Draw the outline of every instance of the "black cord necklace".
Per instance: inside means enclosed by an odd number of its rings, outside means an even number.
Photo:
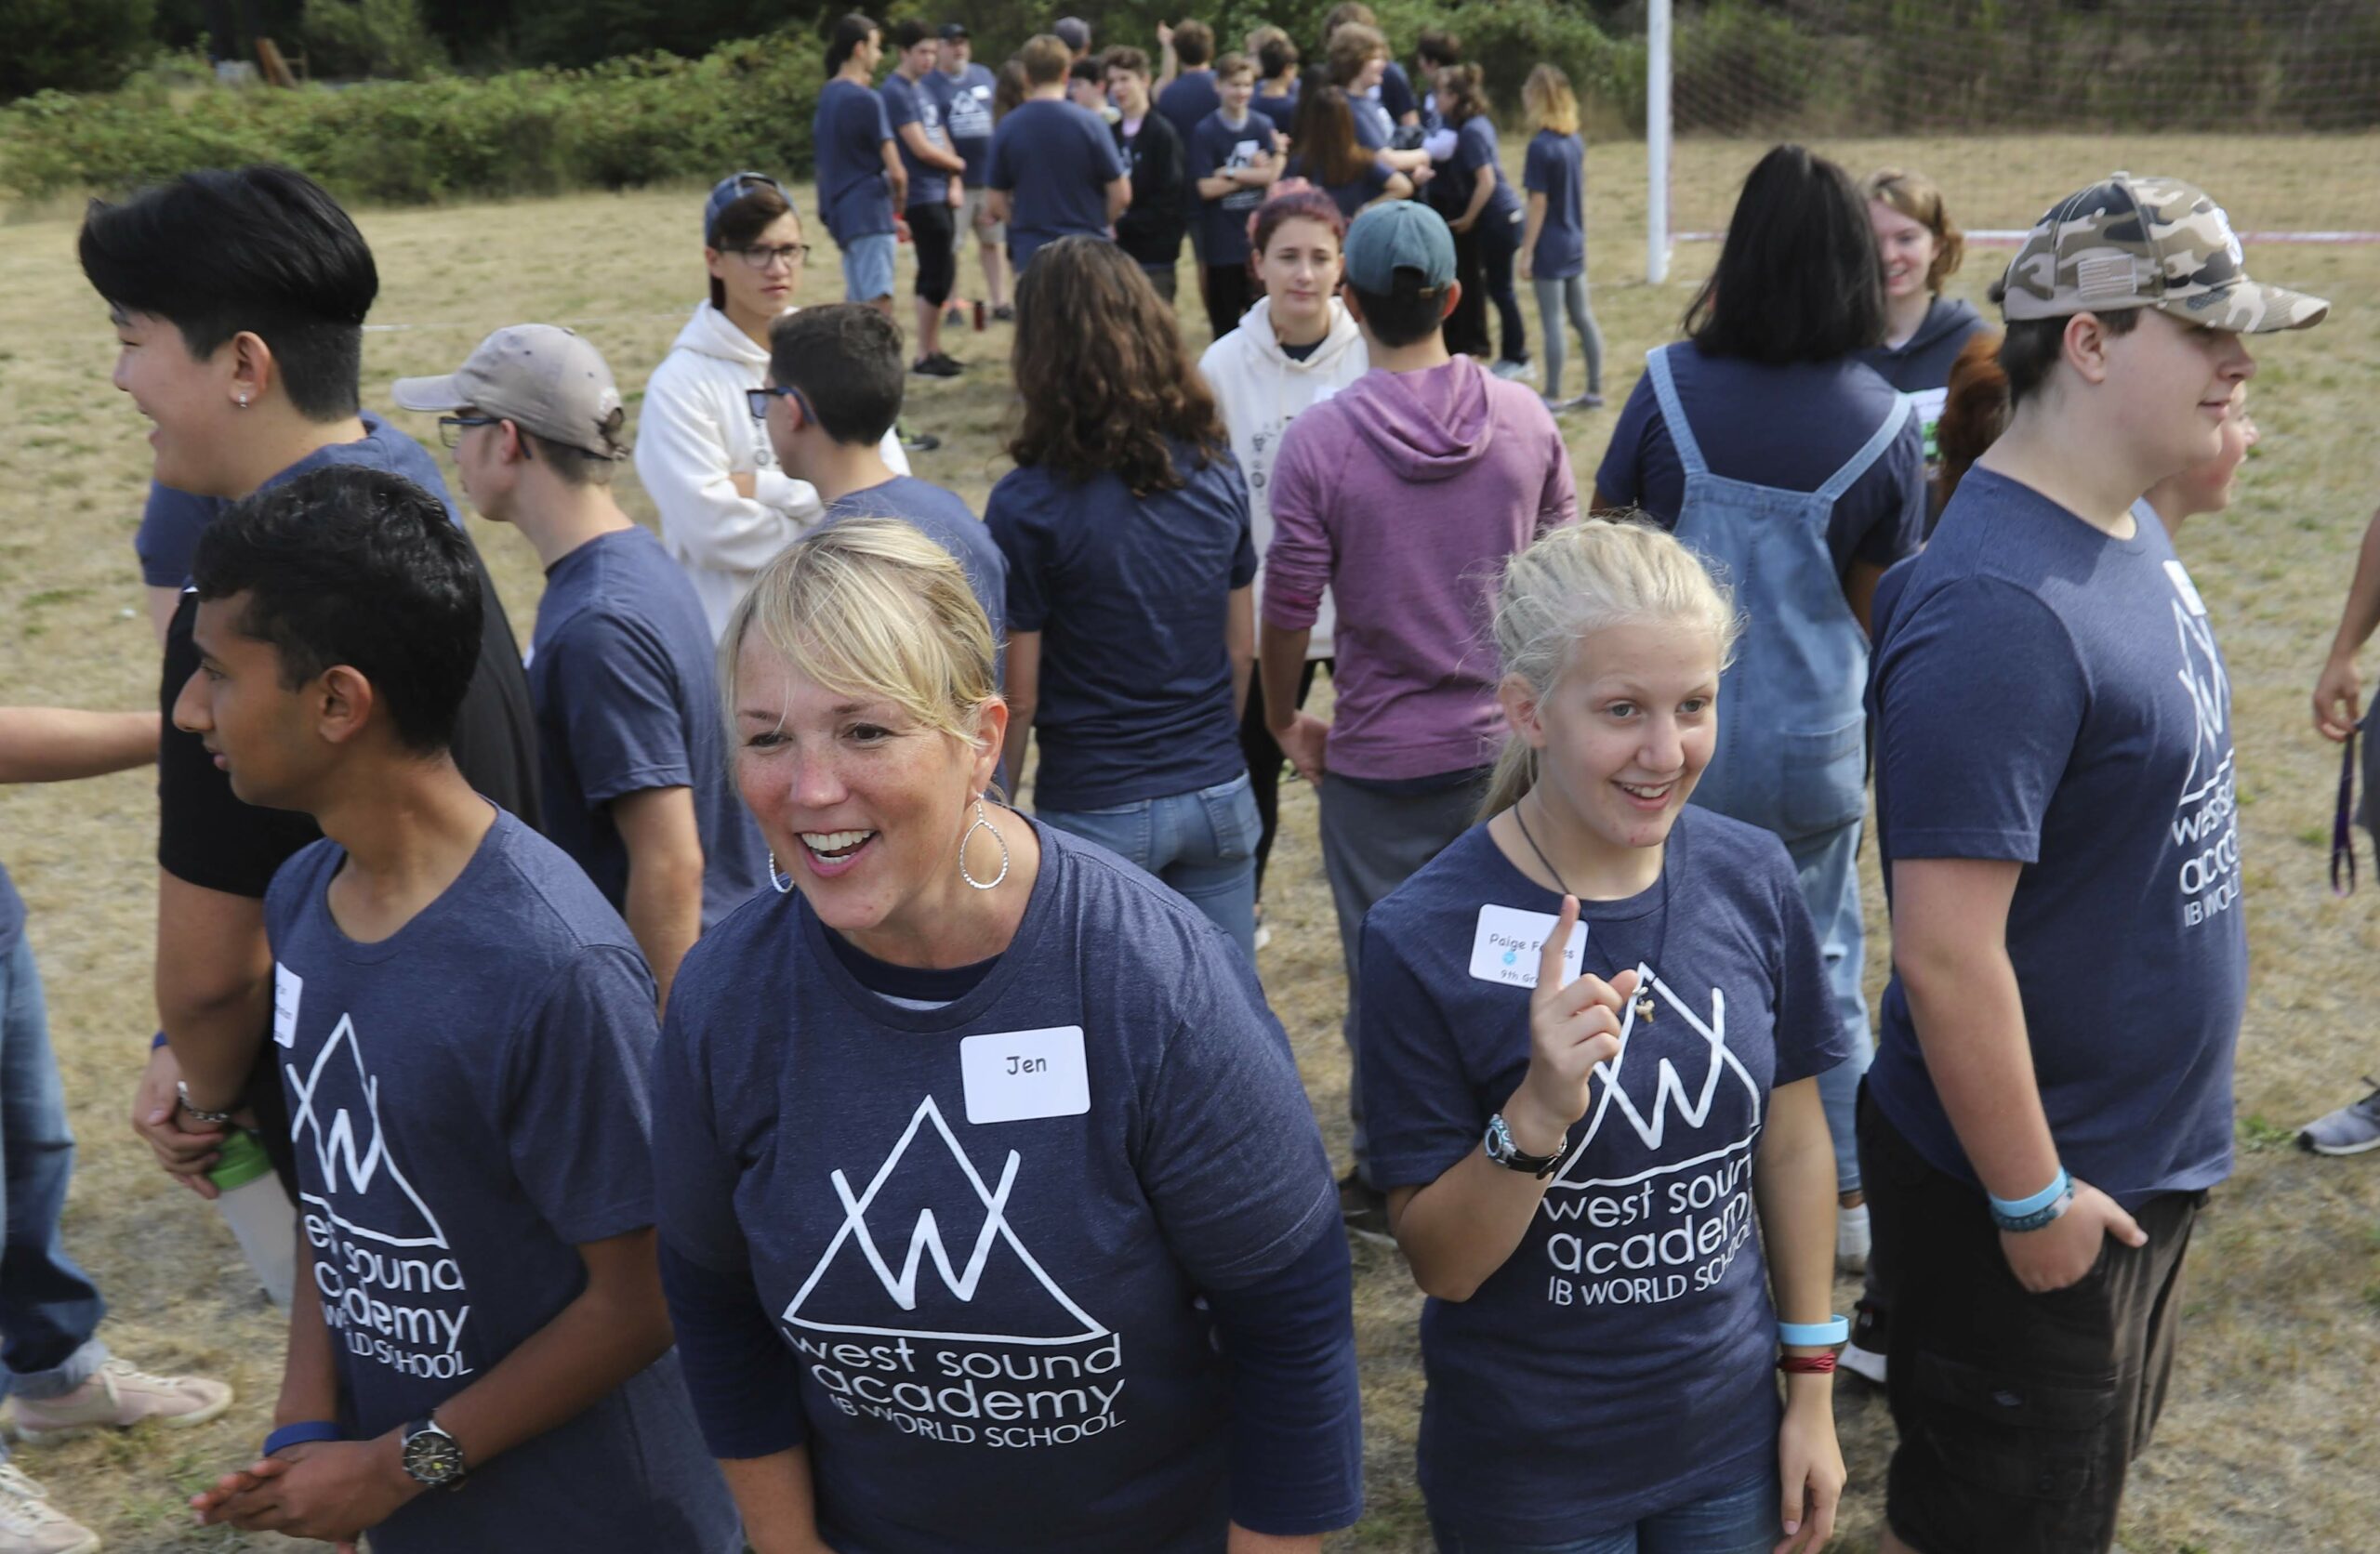
[[[1516,825],[1540,863],[1565,895],[1575,896],[1530,831],[1522,810],[1523,800],[1514,804],[1512,810]],[[1651,964],[1658,968],[1669,928],[1667,877],[1668,850],[1665,846],[1659,877],[1662,889],[1661,909],[1661,925],[1656,939]],[[1650,983],[1639,988],[1634,1003],[1635,1017],[1641,1021],[1651,1024],[1655,1019],[1657,1007]],[[1609,954],[1599,950],[1614,978],[1621,970]]]

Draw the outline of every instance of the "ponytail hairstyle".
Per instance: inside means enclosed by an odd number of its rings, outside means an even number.
[[[1474,117],[1488,117],[1493,125],[1492,107],[1484,83],[1484,73],[1477,63],[1449,65],[1441,72],[1438,90],[1441,115],[1449,125],[1460,125]]]
[[[1492,628],[1502,677],[1520,677],[1540,703],[1571,665],[1573,645],[1599,629],[1624,625],[1672,624],[1702,627],[1712,634],[1723,668],[1729,662],[1742,623],[1728,588],[1715,580],[1688,548],[1669,533],[1645,521],[1586,520],[1555,529],[1511,559],[1499,591]],[[1515,805],[1538,780],[1538,752],[1515,732],[1505,739],[1479,813],[1483,820]]]

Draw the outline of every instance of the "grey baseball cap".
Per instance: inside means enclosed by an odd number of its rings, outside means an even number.
[[[1395,272],[1402,268],[1419,271],[1424,289],[1441,288],[1456,278],[1456,260],[1450,230],[1442,217],[1427,206],[1411,201],[1396,201],[1374,205],[1363,211],[1348,230],[1343,244],[1344,270],[1348,283],[1366,293],[1385,294],[1394,290]]]
[[[1059,19],[1052,26],[1051,32],[1071,49],[1078,51],[1088,49],[1091,42],[1092,31],[1090,24],[1079,17],[1069,16]]]
[[[540,438],[601,457],[619,459],[628,452],[619,439],[625,414],[612,373],[593,345],[567,327],[522,323],[500,329],[485,338],[456,371],[442,376],[398,379],[390,391],[397,406],[415,412],[451,413],[468,406],[511,421]]]

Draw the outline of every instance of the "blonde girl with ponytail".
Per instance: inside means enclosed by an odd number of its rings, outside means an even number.
[[[1593,520],[1555,530],[1510,561],[1493,624],[1508,736],[1480,822],[1371,911],[1361,955],[1362,1079],[1377,1181],[1387,1192],[1392,1229],[1425,1294],[1420,1477],[1442,1551],[1551,1547],[1588,1554],[1655,1547],[1693,1554],[1817,1550],[1829,1539],[1844,1472],[1831,1417],[1834,1162],[1815,1075],[1841,1061],[1844,1045],[1812,921],[1782,843],[1762,830],[1686,804],[1716,744],[1720,683],[1739,630],[1732,599],[1684,545],[1644,523]]]

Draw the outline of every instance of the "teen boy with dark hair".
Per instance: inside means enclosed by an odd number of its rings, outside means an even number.
[[[897,63],[879,89],[908,179],[905,214],[917,256],[915,288],[917,348],[911,370],[926,376],[959,376],[963,366],[941,349],[942,307],[951,296],[956,277],[956,213],[964,203],[965,161],[953,147],[945,126],[942,94],[936,86],[941,41],[924,23],[910,18],[895,25],[892,39]]]
[[[840,253],[846,299],[873,305],[891,314],[893,303],[897,214],[907,204],[907,173],[882,100],[872,87],[873,72],[882,55],[881,33],[875,20],[856,11],[838,19],[831,32],[825,59],[828,78],[816,102],[813,126],[818,211]]]
[[[1858,1118],[1859,1152],[1884,1274],[1888,1394],[1900,1438],[1887,1477],[1887,1550],[2103,1551],[2112,1545],[2128,1463],[2148,1444],[2172,1363],[2184,1254],[2200,1203],[2231,1166],[2231,1065],[2247,981],[2228,675],[2206,607],[2160,525],[2135,520],[2132,504],[2153,483],[2213,454],[2252,362],[2244,335],[2317,323],[2328,304],[2250,281],[2225,213],[2189,184],[2119,174],[2065,199],[2036,224],[2001,283],[2012,422],[1963,481],[1876,629],[1871,685],[1882,862],[1890,886],[1895,964]]]
[[[1119,45],[1106,49],[1100,61],[1106,87],[1119,116],[1111,127],[1132,184],[1130,205],[1117,224],[1117,243],[1140,264],[1161,296],[1170,303],[1175,299],[1187,177],[1186,150],[1165,115],[1151,106],[1147,56],[1138,48]]]
[[[313,1297],[294,1302],[282,1392],[260,1459],[192,1499],[202,1521],[350,1543],[368,1531],[374,1554],[544,1547],[730,1554],[742,1541],[723,1484],[705,1458],[676,1363],[655,1263],[645,1071],[657,1033],[651,980],[625,927],[566,855],[472,790],[446,748],[475,655],[481,611],[471,550],[435,500],[408,481],[376,470],[315,470],[234,507],[202,538],[195,567],[200,665],[174,707],[177,724],[205,744],[244,801],[314,815],[326,835],[284,865],[267,898],[275,992],[272,1053],[289,1103]]]
[[[770,439],[784,468],[816,487],[825,508],[821,524],[856,517],[898,518],[918,527],[959,560],[991,625],[994,643],[1005,641],[1006,560],[983,523],[961,498],[945,489],[891,468],[876,446],[899,415],[904,393],[899,331],[887,320],[847,306],[806,309],[785,316],[772,328],[769,387],[756,392]]]
[[[528,323],[491,334],[452,375],[397,380],[390,396],[403,409],[441,414],[468,499],[490,520],[513,525],[536,549],[546,579],[528,656],[530,685],[541,732],[548,835],[582,867],[634,933],[665,1002],[679,962],[701,932],[760,887],[765,849],[733,784],[707,619],[692,583],[657,540],[622,513],[608,488],[622,457],[623,406],[608,365],[589,342],[565,328]]]
[[[78,243],[85,274],[109,307],[121,348],[113,379],[151,422],[156,482],[189,496],[195,528],[211,521],[224,503],[324,467],[353,466],[400,474],[446,502],[435,461],[406,435],[358,408],[362,324],[378,286],[372,255],[349,217],[317,185],[286,168],[197,171],[117,204],[92,203]],[[161,866],[156,988],[163,1035],[136,1094],[134,1122],[167,1170],[211,1198],[204,1174],[233,1110],[258,1106],[260,1136],[285,1175],[289,1159],[277,1079],[261,1058],[271,992],[261,900],[278,865],[320,834],[310,817],[252,808],[239,801],[197,740],[168,725],[160,748],[158,861]],[[476,656],[453,741],[456,761],[473,786],[534,826],[539,820],[535,726],[516,641],[491,581],[470,552],[481,608]],[[167,711],[198,665],[192,634],[196,601],[185,593],[166,633],[160,703]]]
[[[1322,857],[1339,923],[1350,997],[1343,1033],[1355,1066],[1360,928],[1365,913],[1471,825],[1501,726],[1492,654],[1484,652],[1491,592],[1508,557],[1578,513],[1572,473],[1558,429],[1537,394],[1447,350],[1441,325],[1459,299],[1452,236],[1442,217],[1407,200],[1372,206],[1357,217],[1344,242],[1345,303],[1364,334],[1372,370],[1350,388],[1300,414],[1284,435],[1270,489],[1276,529],[1265,568],[1260,643],[1264,705],[1276,741],[1319,795]],[[1309,635],[1326,586],[1337,600],[1334,718],[1327,724],[1298,707]],[[1358,1084],[1350,1078],[1355,1166],[1342,1184],[1342,1209],[1357,1233],[1387,1239],[1385,1202],[1370,1179]]]

